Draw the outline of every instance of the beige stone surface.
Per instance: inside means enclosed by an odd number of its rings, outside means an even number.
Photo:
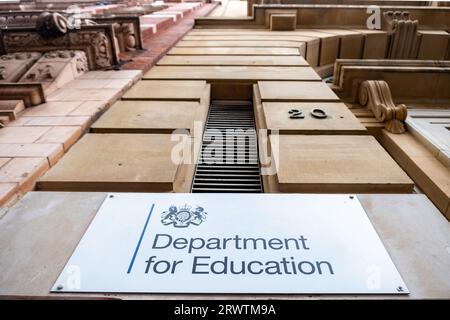
[[[297,19],[297,18],[296,14],[271,14],[270,17],[270,30],[273,31],[292,31],[296,29]]]
[[[24,100],[0,100],[0,117],[5,117],[9,120],[13,120],[17,119],[18,115],[25,109],[25,105],[23,101]]]
[[[49,172],[38,181],[38,187],[42,190],[81,191],[121,191],[125,192],[138,191],[173,191],[176,183],[183,179],[181,166],[172,162],[171,155],[172,149],[178,142],[171,141],[171,135],[167,134],[86,134],[70,150]]]
[[[230,66],[234,65],[239,66],[309,66],[302,56],[227,56],[200,56],[189,55],[183,56],[167,55],[158,61],[157,65],[215,65]]]
[[[83,133],[83,128],[80,126],[59,126],[52,128],[40,137],[35,143],[41,143],[48,144],[59,143],[63,145],[64,151],[66,151],[80,138]]]
[[[49,116],[64,116],[69,114],[73,111],[78,107],[79,107],[82,102],[80,101],[55,101],[53,102],[49,102],[41,104],[40,105],[28,108],[22,113],[22,116],[29,117],[33,117],[38,116],[36,117]]]
[[[203,40],[199,41],[191,40],[183,40],[177,43],[176,46],[178,48],[203,47],[207,48],[212,47],[227,47],[231,48],[248,47],[255,47],[294,48],[298,48],[302,46],[304,42],[297,41],[281,40],[280,39],[276,41],[272,40],[242,40],[236,39],[234,40]]]
[[[364,43],[362,57],[364,59],[384,59],[387,53],[388,41],[389,40],[388,35],[386,31],[379,30],[359,29],[355,29],[354,31],[364,34]]]
[[[262,104],[262,111],[264,115],[265,122],[268,130],[278,130],[282,134],[367,134],[367,130],[343,103],[307,103],[267,102]],[[324,119],[319,119],[315,118],[311,115],[311,111],[317,107],[325,111],[328,116]],[[290,119],[289,111],[293,109],[301,110],[305,118],[303,119]]]
[[[226,80],[245,80],[249,81],[268,80],[320,80],[320,78],[311,67],[269,67],[247,66],[156,66],[144,75],[144,79],[184,79],[189,80],[206,79],[207,81]]]
[[[50,129],[50,127],[4,127],[0,132],[0,143],[32,143],[39,139],[40,137]]]
[[[337,101],[339,100],[335,93],[328,87],[328,85],[320,81],[315,82],[309,81],[258,81],[258,84],[262,101],[268,101],[272,102],[279,101]]]
[[[320,30],[302,30],[298,33],[300,35],[318,38],[320,39],[320,48],[319,63],[318,65],[322,66],[324,65],[333,64],[338,57],[339,51],[339,47],[340,39],[336,34],[328,33],[324,30],[318,31]]]
[[[8,183],[0,182],[0,208],[8,203],[8,202],[14,195],[18,190],[18,183]]]
[[[232,42],[237,41],[277,41],[275,42],[282,41],[309,42],[312,41],[318,42],[319,37],[306,36],[295,34],[297,33],[282,31],[284,32],[276,32],[272,31],[268,32],[255,31],[251,30],[251,31],[242,30],[241,32],[233,33],[211,32],[211,33],[199,35],[195,33],[190,33],[184,37],[182,42],[193,41],[219,41],[223,42],[228,41]]]
[[[417,32],[421,37],[419,50],[417,59],[430,60],[442,60],[446,58],[447,50],[450,44],[450,34],[444,31],[432,30],[421,30]]]
[[[333,34],[339,37],[340,41],[339,50],[339,58],[344,59],[361,59],[362,55],[364,43],[364,39],[363,35],[359,32],[354,31],[350,30],[336,29],[325,29],[324,32],[328,34]],[[321,32],[321,29],[317,29],[318,32]]]
[[[90,116],[54,116],[52,117],[30,117],[29,121],[27,121],[23,126],[31,126],[35,127],[42,126],[80,126],[84,128],[88,127],[90,120]],[[27,117],[22,117],[25,118]]]
[[[81,79],[133,79],[133,82],[134,81],[138,80],[141,75],[142,77],[142,71],[140,70],[120,70],[116,71],[90,71],[78,78]]]
[[[98,89],[82,89],[70,88],[70,84],[68,86],[57,90],[47,97],[47,101],[102,101],[108,101],[115,100],[120,97],[121,93],[121,89],[107,89],[105,88],[100,90]]]
[[[221,16],[222,17],[245,17],[247,12],[247,5],[246,1],[234,0],[221,0],[221,5],[217,6],[209,16],[217,17]]]
[[[159,100],[182,101],[195,101],[199,102],[207,89],[206,85],[206,81],[186,81],[182,80],[166,81],[149,81],[140,81],[136,84],[122,96],[122,99],[127,100]]]
[[[201,129],[207,116],[207,109],[198,102],[166,101],[120,101],[115,104],[98,120],[91,126],[91,131],[97,133],[164,133],[169,134],[178,129],[184,129],[189,130],[193,135],[194,127],[194,121],[201,121]],[[203,131],[197,133],[201,136]]]
[[[29,158],[38,157],[47,158],[51,166],[62,156],[64,152],[62,146],[59,144],[46,144],[30,143],[24,144],[10,143],[0,144],[0,157],[23,158]]]
[[[46,158],[14,158],[6,164],[0,168],[0,183],[18,183],[19,190],[23,193],[30,190],[34,187],[35,181],[49,168],[49,164]]]
[[[380,136],[380,141],[386,149],[421,189],[444,215],[446,214],[450,203],[450,173],[447,167],[428,149],[417,139],[409,132],[399,135],[393,134],[383,130]],[[450,220],[450,215],[446,218]]]
[[[87,102],[82,102],[80,106],[73,110],[70,114],[70,116],[85,116],[94,117],[94,118],[106,108],[110,103],[103,101],[85,101]]]
[[[281,56],[299,55],[299,49],[295,48],[269,47],[221,47],[223,48],[213,47],[210,48],[206,47],[194,48],[190,48],[174,47],[166,54],[171,55],[283,55]]]
[[[9,161],[12,159],[10,158],[0,158],[0,168],[4,165]]]
[[[413,183],[409,178],[376,140],[370,136],[328,135],[317,136],[311,135],[279,135],[279,159],[275,161],[278,167],[277,175],[280,192],[338,193],[407,193],[412,191]],[[271,138],[271,149],[275,151],[277,147],[276,140]]]
[[[79,242],[106,196],[101,193],[30,192],[12,208],[7,210],[0,220],[0,295],[45,296],[62,297],[48,292]],[[371,297],[396,299],[450,298],[450,280],[446,273],[450,266],[450,259],[447,249],[450,238],[450,226],[425,195],[357,195],[374,227],[411,293],[407,295],[396,296],[378,295]],[[81,296],[133,299],[139,298],[148,299],[197,299],[226,298],[237,299],[234,295],[166,294],[121,295],[83,294]],[[283,295],[284,299],[332,298],[351,299],[355,298],[366,299],[369,296],[293,295]],[[279,295],[243,295],[242,298],[255,298],[262,299],[277,298]],[[424,238],[428,241],[416,241]]]

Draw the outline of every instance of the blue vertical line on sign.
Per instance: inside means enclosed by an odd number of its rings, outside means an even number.
[[[143,238],[146,231],[147,226],[154,208],[155,204],[153,203],[151,207],[147,218],[144,226],[140,237],[135,250],[129,266],[127,273],[128,274],[131,272],[134,262],[138,252]]]

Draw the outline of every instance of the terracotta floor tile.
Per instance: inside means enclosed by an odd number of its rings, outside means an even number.
[[[6,127],[0,130],[0,143],[32,143],[37,140],[51,128],[49,127],[44,126],[40,127]]]

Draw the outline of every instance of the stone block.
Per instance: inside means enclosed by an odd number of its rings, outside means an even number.
[[[162,79],[173,80],[177,79],[192,80],[196,80],[205,79],[209,82],[229,80],[238,80],[255,82],[259,80],[320,80],[320,78],[311,67],[269,67],[247,66],[156,66],[144,75],[144,79]]]
[[[84,129],[80,126],[57,126],[59,127],[54,127],[49,130],[38,139],[35,143],[53,144],[55,143],[62,144],[65,152],[81,137]]]
[[[296,29],[297,19],[297,18],[296,14],[283,14],[279,13],[281,14],[271,14],[270,17],[270,30],[275,31],[291,31]]]
[[[303,57],[299,56],[232,56],[213,56],[201,55],[197,56],[193,55],[180,56],[174,55],[167,55],[158,61],[157,65],[192,65],[203,66],[207,65],[230,66],[250,66],[248,65],[257,66],[308,66],[308,64]]]
[[[42,190],[81,191],[108,191],[131,192],[135,191],[146,192],[169,192],[179,190],[177,186],[183,182],[185,172],[182,164],[175,163],[172,159],[172,150],[175,145],[181,146],[179,141],[171,141],[171,134],[85,134],[70,150],[57,165],[38,181],[38,188]]]
[[[412,193],[413,183],[406,174],[373,137],[369,136],[327,135],[316,136],[312,135],[280,135],[277,140],[271,137],[271,150],[279,150],[278,161],[276,158],[278,185],[280,192],[319,193]]]
[[[286,56],[299,55],[299,48],[261,47],[226,47],[222,48],[214,47],[187,48],[179,47],[174,47],[166,54],[171,55],[252,55],[265,55],[263,56],[271,55],[275,56],[277,55]]]
[[[0,144],[0,157],[23,158],[47,158],[50,165],[55,164],[64,153],[63,147],[59,144],[45,144],[29,143],[25,144],[9,143]]]
[[[334,92],[330,89],[328,85],[320,81],[258,81],[258,85],[260,92],[262,101],[270,102],[283,101],[320,101],[324,102],[329,101],[338,101],[339,99]]]
[[[42,117],[65,116],[69,114],[79,106],[83,102],[79,101],[64,101],[66,102],[58,101],[52,101],[35,106],[31,108],[27,108],[22,115],[26,117]]]
[[[37,140],[51,128],[43,126],[44,127],[7,127],[0,130],[0,143],[32,143]]]
[[[279,130],[280,134],[312,134],[316,135],[321,134],[367,134],[367,130],[343,103],[330,103],[324,102],[314,103],[302,102],[304,103],[282,102],[266,102],[262,104],[262,110],[267,127],[270,131]],[[311,113],[314,108],[319,108],[325,111],[328,116],[324,119],[318,119],[313,117]],[[293,109],[300,110],[305,117],[302,119],[291,119],[289,111]]]
[[[207,89],[206,81],[189,81],[175,80],[169,81],[140,81],[137,83],[123,95],[122,100],[153,100],[162,101],[166,100],[173,101],[194,101],[199,102]]]
[[[447,51],[450,45],[450,34],[445,31],[431,30],[421,30],[417,32],[421,38],[418,55],[418,59],[427,60],[442,60],[446,59]]]
[[[379,30],[359,29],[355,29],[354,31],[358,32],[364,35],[364,43],[362,55],[362,59],[386,59],[389,38],[386,31]]]
[[[13,120],[17,119],[19,113],[25,109],[25,106],[22,100],[0,100],[0,116],[7,116],[9,120]]]
[[[34,158],[29,157],[25,158],[15,158],[10,161],[6,164],[0,168],[0,183],[17,183],[18,190],[22,193],[32,190],[34,186],[36,181],[44,172],[48,170],[49,164],[46,158]]]
[[[194,136],[194,122],[198,121],[200,125],[200,131],[196,134],[203,135],[203,125],[204,125],[208,111],[206,107],[197,102],[171,101],[120,101],[115,104],[98,120],[91,126],[91,132],[98,133],[162,133],[171,134],[175,129],[188,130]]]

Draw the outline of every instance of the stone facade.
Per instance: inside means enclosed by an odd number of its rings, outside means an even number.
[[[450,265],[448,253],[442,250],[449,242],[450,191],[448,111],[450,107],[449,32],[450,11],[444,7],[411,6],[393,1],[390,6],[381,7],[382,26],[379,30],[366,29],[367,5],[287,5],[278,0],[276,5],[263,4],[252,7],[253,17],[237,18],[199,18],[190,32],[174,23],[177,38],[168,30],[163,33],[172,40],[165,46],[153,38],[152,44],[160,45],[158,59],[138,49],[137,28],[129,29],[130,24],[114,22],[89,26],[49,39],[32,28],[2,29],[2,40],[5,56],[0,65],[0,92],[10,92],[7,101],[0,101],[0,120],[5,119],[0,130],[0,204],[5,207],[0,222],[0,246],[15,259],[6,259],[0,270],[9,277],[0,279],[1,294],[9,295],[54,296],[48,291],[108,192],[159,192],[190,193],[197,178],[205,173],[198,166],[204,159],[204,143],[228,139],[226,135],[213,139],[205,121],[223,129],[240,121],[254,124],[254,136],[233,138],[233,146],[248,146],[245,154],[256,158],[257,182],[242,178],[255,168],[246,163],[220,163],[219,170],[206,175],[213,191],[224,191],[227,177],[217,172],[243,166],[233,179],[242,192],[326,194],[351,194],[358,198],[411,291],[405,298],[449,298],[450,284],[446,271]],[[155,66],[132,71],[100,71],[118,64],[119,51],[138,61],[154,59]],[[35,282],[23,285],[15,270],[20,270],[29,279],[36,279],[35,264],[48,266]],[[20,253],[36,244],[42,252],[25,257]],[[48,238],[62,239],[56,256]],[[166,13],[171,21],[181,19],[183,13]],[[236,114],[228,119],[224,110],[231,105]],[[142,294],[142,298],[159,298],[158,294]],[[14,205],[15,200],[32,189],[40,192],[30,192]],[[16,61],[24,61],[29,66],[21,69]],[[288,298],[308,298],[304,295],[293,295]],[[125,294],[117,298],[133,298]],[[44,216],[39,209],[46,207]],[[45,225],[43,232],[37,226]]]

